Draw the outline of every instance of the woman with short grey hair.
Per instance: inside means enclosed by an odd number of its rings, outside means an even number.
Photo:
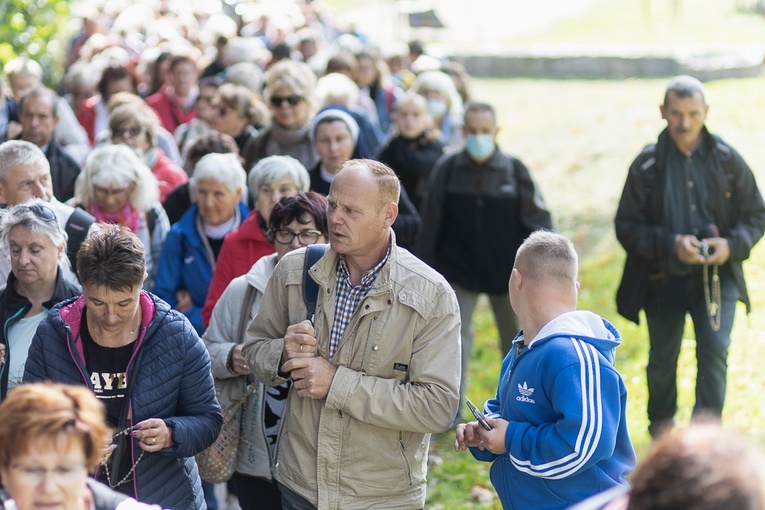
[[[0,250],[10,258],[11,271],[8,276],[5,289],[0,292],[0,400],[4,399],[8,392],[21,383],[29,348],[38,325],[56,303],[79,294],[79,290],[62,276],[61,267],[69,267],[69,261],[66,255],[66,235],[59,225],[54,211],[43,200],[34,200],[5,209],[0,217]]]
[[[308,191],[310,186],[310,178],[306,169],[298,160],[289,156],[271,156],[263,159],[250,171],[248,178],[249,189],[255,200],[255,208],[242,223],[241,227],[227,236],[220,253],[202,312],[204,324],[208,325],[214,305],[232,279],[246,273],[254,263],[263,256],[274,253],[274,246],[267,233],[269,217],[274,206],[283,196],[292,196],[301,191]]]
[[[165,238],[170,229],[169,221],[165,212],[159,204],[159,192],[157,180],[147,166],[141,162],[133,151],[125,145],[108,145],[95,148],[86,161],[85,166],[76,183],[73,204],[86,210],[100,222],[117,224],[129,228],[143,243],[146,249],[148,277],[143,287],[148,290],[152,289],[157,265]]]
[[[245,188],[245,173],[236,155],[212,153],[201,158],[197,164],[191,182],[191,187],[196,198],[195,202],[171,228],[162,251],[154,287],[154,293],[186,316],[200,335],[204,333],[205,328],[202,322],[201,312],[223,243],[226,235],[239,227],[242,221],[250,212],[242,199]]]

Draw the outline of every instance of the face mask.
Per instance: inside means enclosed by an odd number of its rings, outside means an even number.
[[[426,106],[427,113],[432,117],[430,118],[437,119],[443,117],[447,110],[447,105],[445,101],[436,99],[431,99],[427,101]]]
[[[495,145],[494,140],[494,136],[490,134],[482,134],[480,135],[470,135],[466,137],[465,148],[469,156],[476,161],[482,161],[490,157],[494,151]]]

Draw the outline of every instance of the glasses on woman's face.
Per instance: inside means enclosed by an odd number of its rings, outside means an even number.
[[[144,131],[142,127],[134,126],[133,127],[123,128],[117,128],[112,130],[112,134],[113,138],[120,138],[124,139],[137,137],[139,135]]]
[[[322,234],[319,230],[305,230],[297,233],[284,229],[272,230],[272,234],[276,242],[287,245],[287,244],[291,244],[296,237],[301,245],[305,246],[316,243]]]
[[[295,106],[301,102],[304,98],[298,95],[292,95],[286,96],[271,96],[270,101],[271,105],[278,108],[282,106],[286,102],[290,106]]]
[[[38,486],[49,476],[57,485],[69,485],[75,482],[86,473],[86,467],[85,463],[76,463],[71,465],[59,466],[52,468],[47,468],[31,465],[15,464],[11,464],[11,468],[16,471],[18,480],[21,483],[28,486]]]
[[[17,207],[21,210],[27,210],[31,212],[38,218],[43,221],[48,222],[52,222],[57,220],[56,214],[53,209],[43,204],[34,204],[30,205],[20,205]]]

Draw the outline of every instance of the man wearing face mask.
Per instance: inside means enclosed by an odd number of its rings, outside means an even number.
[[[512,270],[517,250],[525,238],[537,229],[553,229],[553,219],[527,167],[518,159],[502,152],[496,144],[498,129],[495,110],[490,104],[474,102],[467,105],[464,118],[465,149],[447,154],[438,160],[429,178],[421,208],[422,226],[417,252],[420,257],[446,277],[454,289],[459,303],[462,323],[462,365],[463,375],[460,391],[462,403],[474,333],[472,318],[479,295],[486,294],[490,301],[500,335],[503,355],[508,353],[520,324],[506,297],[506,283]]]

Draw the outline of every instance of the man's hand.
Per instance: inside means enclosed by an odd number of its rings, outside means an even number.
[[[454,446],[456,451],[466,450],[469,447],[476,447],[484,450],[480,443],[481,439],[478,433],[477,429],[482,428],[476,420],[471,422],[458,424],[455,431],[456,433],[456,438]]]
[[[317,352],[317,342],[313,326],[309,320],[305,320],[297,324],[292,325],[288,327],[284,339],[284,345],[282,357],[282,363],[285,363],[291,359],[316,356]]]
[[[507,452],[505,441],[505,437],[509,422],[500,418],[493,418],[487,417],[487,422],[495,428],[489,431],[479,426],[477,431],[480,438],[479,449],[486,449],[495,455],[499,455]]]
[[[293,387],[297,390],[300,397],[305,397],[319,399],[325,398],[329,392],[333,379],[337,369],[333,364],[323,357],[312,356],[310,357],[299,357],[288,360],[282,367],[282,371],[291,373],[291,377],[293,380]]]
[[[694,235],[676,235],[674,246],[674,251],[680,261],[689,265],[697,265],[706,263],[707,261],[701,253],[700,250],[701,243]]]
[[[176,295],[177,303],[175,309],[182,313],[185,313],[192,308],[194,304],[189,292],[186,290],[177,290]]]
[[[722,265],[730,258],[730,248],[727,238],[715,237],[713,238],[707,238],[702,240],[702,242],[706,243],[709,248],[710,254],[705,263]]]

